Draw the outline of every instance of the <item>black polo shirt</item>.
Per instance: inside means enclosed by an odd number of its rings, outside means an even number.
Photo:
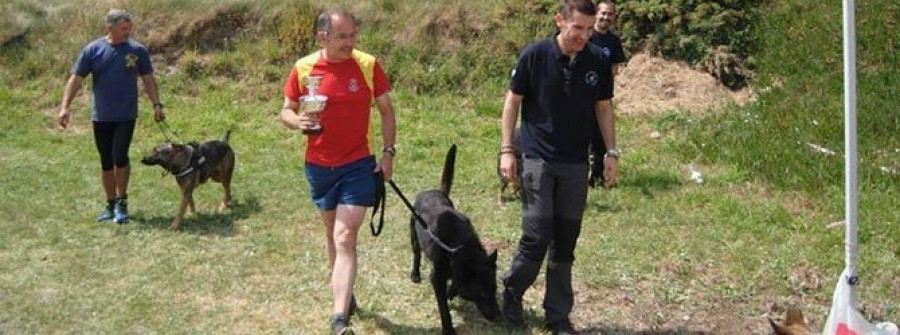
[[[572,62],[561,50],[554,36],[530,45],[524,49],[512,74],[509,88],[513,93],[524,96],[521,109],[521,150],[526,157],[536,157],[552,163],[587,163],[590,118],[595,118],[595,105],[597,101],[613,99],[613,81],[610,64],[598,46],[587,43]]]
[[[626,61],[621,40],[618,34],[609,29],[606,33],[601,33],[597,30],[593,30],[589,43],[591,43],[599,46],[605,56],[609,59],[612,64],[620,64]]]

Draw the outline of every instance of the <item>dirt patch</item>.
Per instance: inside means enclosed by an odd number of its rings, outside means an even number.
[[[720,107],[731,102],[742,105],[753,99],[752,90],[748,89],[737,91],[730,90],[709,74],[692,68],[684,62],[667,60],[644,53],[640,53],[632,56],[626,65],[620,68],[616,81],[614,102],[618,113],[657,113],[674,109],[680,109],[700,113],[715,111]]]

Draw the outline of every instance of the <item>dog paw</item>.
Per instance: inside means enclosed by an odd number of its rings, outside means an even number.
[[[421,281],[421,275],[418,273],[414,273],[411,273],[410,277],[412,282],[416,283],[420,283]]]

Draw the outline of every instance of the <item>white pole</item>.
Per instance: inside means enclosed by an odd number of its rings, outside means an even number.
[[[855,306],[856,296],[857,272],[858,268],[857,223],[858,197],[857,168],[858,156],[857,152],[856,81],[856,43],[855,10],[854,0],[843,0],[843,19],[844,79],[845,119],[845,221],[846,272],[848,276],[845,280],[849,280],[851,306]]]

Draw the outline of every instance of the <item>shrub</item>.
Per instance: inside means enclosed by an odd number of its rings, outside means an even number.
[[[643,50],[669,58],[684,60],[712,74],[728,87],[739,88],[745,85],[752,75],[752,65],[749,61],[753,15],[752,8],[763,0],[632,0],[617,5],[619,25],[625,47],[630,51]]]
[[[274,18],[276,36],[279,43],[289,55],[304,55],[310,52],[316,47],[315,32],[315,18],[321,10],[306,2],[299,2],[288,11],[282,12],[282,14]]]

